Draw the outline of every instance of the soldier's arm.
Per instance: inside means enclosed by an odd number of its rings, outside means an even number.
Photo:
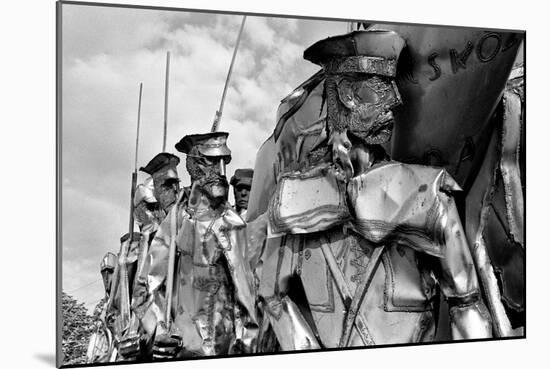
[[[169,243],[169,227],[163,221],[151,244],[142,266],[136,276],[132,298],[132,307],[131,328],[119,342],[119,348],[121,353],[124,357],[131,358],[139,356],[150,356],[150,348],[158,326],[163,317],[163,305],[164,301],[160,293],[166,277],[166,265],[168,257],[168,247],[165,245],[167,237]]]
[[[172,234],[170,223],[170,214],[169,214],[161,224],[150,246],[142,273],[138,280],[138,284],[142,290],[144,304],[136,307],[136,313],[140,318],[142,330],[141,337],[141,349],[145,352],[145,356],[155,359],[165,359],[175,357],[182,347],[182,342],[181,337],[171,336],[167,326],[167,321],[170,317],[166,317],[166,301],[165,297],[166,281],[168,270],[169,251]],[[171,211],[177,211],[174,207]]]
[[[231,353],[252,353],[256,351],[256,343],[258,335],[258,318],[256,312],[256,303],[257,289],[247,255],[248,248],[247,227],[243,220],[231,209],[227,209],[222,219],[215,224],[212,228],[219,244],[219,246],[224,252],[225,259],[228,264],[228,268],[234,289],[235,304],[233,305],[234,313],[234,318],[235,340],[231,349]]]
[[[267,232],[267,225],[268,221],[267,216],[267,212],[265,212],[252,221],[248,222],[246,225],[247,242],[246,257],[253,273],[257,276],[256,269],[258,269],[260,259],[264,249]]]
[[[442,195],[442,200],[447,202],[447,220],[443,230],[445,239],[444,254],[441,260],[440,282],[442,291],[449,305],[452,339],[492,338],[492,327],[490,315],[482,299],[475,267],[453,197]]]
[[[165,288],[170,240],[170,225],[167,217],[161,224],[150,246],[142,272],[138,277],[135,296],[136,296],[134,309],[141,321],[142,325],[147,333],[153,334],[160,322],[166,320],[162,313],[164,310],[164,302],[163,293]]]

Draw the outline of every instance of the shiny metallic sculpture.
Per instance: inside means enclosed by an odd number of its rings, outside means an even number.
[[[407,42],[406,52],[400,60],[397,83],[405,103],[394,111],[396,121],[391,148],[392,158],[405,162],[444,167],[463,189],[458,203],[467,237],[474,250],[473,254],[488,307],[493,317],[493,332],[498,338],[520,333],[525,323],[524,297],[525,291],[523,206],[525,194],[525,123],[523,119],[523,33],[401,25],[370,25],[369,29],[390,29],[399,33]]]
[[[100,264],[106,295],[96,308],[97,324],[88,349],[88,362],[136,361],[247,353],[422,342],[444,339],[503,337],[522,334],[525,323],[524,298],[524,254],[525,140],[523,64],[517,60],[522,38],[519,34],[419,26],[362,24],[365,30],[321,40],[304,51],[304,58],[322,68],[281,101],[273,134],[257,153],[255,169],[237,169],[230,181],[235,194],[235,208],[229,206],[226,167],[231,158],[226,132],[217,132],[225,91],[211,133],[187,135],[174,146],[185,155],[192,186],[181,188],[177,170],[180,158],[162,151],[140,170],[152,176],[132,191],[131,231],[122,237],[119,255],[108,253]],[[438,312],[448,315],[449,332],[438,328]],[[135,218],[141,232],[132,232]]]
[[[486,155],[482,163],[477,176],[465,200],[466,232],[469,240],[475,243],[478,263],[483,269],[480,278],[487,291],[492,306],[492,314],[498,316],[500,324],[496,328],[501,336],[522,335],[525,324],[525,271],[524,266],[525,256],[524,221],[525,175],[525,149],[524,86],[523,65],[520,63],[512,70],[502,97],[492,120],[496,128],[491,134]]]
[[[230,184],[233,188],[235,200],[235,209],[240,216],[246,221],[246,211],[248,207],[249,196],[253,177],[253,169],[237,169],[231,179]]]
[[[159,225],[159,218],[162,214],[158,203],[153,194],[153,178],[148,178],[144,183],[137,186],[134,201],[134,217],[139,225],[140,233],[134,233],[133,242],[129,240],[129,234],[122,235],[121,242],[122,258],[112,253],[107,253],[101,264],[101,272],[106,289],[106,297],[102,299],[96,308],[96,312],[101,309],[96,315],[97,332],[91,338],[88,359],[90,363],[119,361],[139,358],[144,345],[139,339],[141,328],[139,321],[131,309],[132,301],[141,298],[136,292],[137,276],[141,274],[149,246]],[[112,283],[113,278],[117,279],[116,283]],[[111,294],[111,284],[113,289]]]
[[[109,295],[104,308],[104,320],[112,335],[109,347],[108,362],[123,360],[119,351],[118,343],[122,338],[132,328],[132,321],[130,305],[130,298],[132,291],[132,286],[135,275],[137,261],[140,245],[141,235],[135,231],[131,237],[129,233],[122,236],[120,240],[121,245],[120,250],[116,258]]]
[[[397,33],[375,29],[322,40],[306,50],[303,57],[322,66],[322,70],[300,86],[281,103],[275,133],[261,148],[257,158],[256,173],[248,218],[254,220],[266,211],[269,217],[269,237],[264,251],[259,293],[262,306],[266,309],[271,327],[264,330],[263,339],[273,332],[281,349],[286,350],[429,341],[434,339],[439,291],[444,295],[449,306],[452,339],[480,338],[510,334],[509,330],[498,330],[503,320],[493,312],[502,304],[481,291],[479,285],[487,271],[479,262],[478,247],[466,235],[454,200],[462,188],[448,171],[438,166],[406,164],[394,160],[408,147],[422,143],[413,141],[398,149],[390,148],[390,139],[395,127],[422,127],[432,121],[418,118],[436,112],[445,106],[415,106],[416,115],[410,111],[422,96],[410,99],[410,89],[400,89],[402,77],[417,81],[417,91],[424,86],[415,77],[400,70],[402,61],[417,51],[414,47],[421,35],[409,32],[407,41],[414,40],[399,58],[405,42]],[[511,50],[512,57],[504,54],[483,83],[497,83],[476,98],[499,101],[499,81],[508,74],[516,52]],[[478,125],[489,117],[472,104],[468,112]],[[480,55],[489,59],[482,39]],[[473,74],[489,72],[482,67]],[[464,97],[454,101],[462,107]],[[454,115],[447,118],[452,123],[458,119]]]
[[[175,147],[187,155],[186,166],[191,177],[192,185],[189,193],[182,191],[157,232],[148,253],[143,272],[144,278],[137,278],[142,288],[147,291],[147,300],[134,306],[145,330],[153,338],[152,355],[157,359],[252,352],[254,346],[257,327],[251,271],[244,258],[246,248],[245,223],[227,203],[228,184],[225,175],[225,165],[231,160],[231,153],[226,144],[227,132],[212,133],[186,136]]]
[[[96,307],[94,314],[96,318],[96,335],[90,338],[88,362],[110,362],[120,360],[120,356],[117,343],[130,327],[131,316],[130,305],[131,286],[135,273],[135,267],[139,246],[140,234],[135,232],[132,238],[129,234],[123,235],[120,240],[121,244],[121,252],[117,255],[108,252],[101,263],[101,270],[104,284],[109,286],[105,296]],[[101,355],[96,354],[101,351]]]
[[[153,177],[149,177],[144,183],[137,186],[134,201],[134,217],[139,227],[140,233],[139,244],[138,249],[128,255],[127,263],[129,264],[129,293],[131,297],[130,302],[131,313],[127,328],[116,342],[118,351],[120,355],[120,360],[144,360],[147,358],[148,344],[150,347],[150,340],[141,324],[139,317],[136,315],[134,306],[140,303],[147,298],[142,288],[140,288],[139,278],[143,278],[143,272],[150,245],[156,233],[160,223],[164,217],[164,213],[154,195]]]
[[[93,316],[95,320],[95,329],[90,338],[86,358],[86,363],[102,363],[109,362],[111,349],[113,341],[112,325],[107,322],[106,318],[107,314],[106,307],[111,290],[111,283],[117,260],[115,254],[108,252],[103,258],[100,264],[100,271],[104,285],[105,295],[94,308]]]
[[[137,186],[134,199],[134,210],[135,218],[140,228],[141,233],[139,254],[132,280],[131,301],[131,315],[123,334],[116,343],[121,355],[118,360],[135,361],[147,360],[151,357],[153,333],[141,324],[145,310],[137,308],[147,303],[150,297],[146,288],[147,280],[145,265],[150,246],[155,236],[159,226],[175,203],[180,193],[179,179],[177,169],[180,159],[176,156],[165,152],[157,154],[148,164],[139,169],[151,176],[142,184]],[[156,319],[160,319],[160,310],[147,310]]]

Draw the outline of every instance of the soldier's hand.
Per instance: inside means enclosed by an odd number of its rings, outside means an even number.
[[[140,334],[135,334],[133,335],[124,335],[118,342],[118,353],[126,359],[135,359],[139,356],[141,348],[140,343]]]
[[[181,337],[174,335],[162,334],[155,337],[153,345],[153,359],[171,359],[176,357],[178,353],[182,350],[183,346]]]
[[[238,339],[237,339],[231,348],[229,354],[232,355],[238,354],[242,354],[246,352],[246,349],[242,340]]]

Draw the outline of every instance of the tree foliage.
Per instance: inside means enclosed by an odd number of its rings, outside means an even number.
[[[93,317],[88,314],[84,304],[79,302],[69,294],[62,292],[62,315],[63,319],[62,338],[62,349],[64,357],[64,364],[85,364],[88,344],[90,336],[93,332],[94,322]]]

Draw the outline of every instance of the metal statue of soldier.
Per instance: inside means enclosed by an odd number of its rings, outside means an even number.
[[[100,271],[104,287],[105,294],[95,307],[93,313],[95,329],[90,338],[86,358],[86,363],[102,363],[109,362],[110,354],[113,341],[112,324],[108,324],[106,317],[107,316],[106,309],[107,302],[111,291],[111,284],[117,260],[116,255],[108,251],[102,259],[100,266]]]
[[[406,42],[396,33],[391,31],[362,31],[318,41],[304,52],[305,59],[320,65],[323,69],[284,99],[278,113],[278,123],[271,143],[264,144],[257,158],[256,173],[271,169],[263,159],[271,157],[277,177],[268,203],[263,207],[257,198],[265,196],[266,192],[256,197],[251,220],[263,209],[267,210],[269,234],[262,256],[259,297],[271,327],[262,330],[263,338],[268,340],[271,332],[282,350],[296,350],[430,341],[434,339],[439,294],[443,294],[449,304],[452,339],[485,338],[492,336],[491,317],[482,298],[475,266],[454,199],[461,188],[449,173],[442,168],[401,163],[393,160],[386,148],[393,131],[393,111],[403,102],[395,80],[398,59]],[[265,181],[258,186],[261,191],[270,190]],[[263,350],[272,350],[264,344]]]
[[[117,341],[117,348],[120,355],[119,360],[146,360],[151,344],[140,322],[141,317],[137,315],[133,307],[138,304],[144,299],[143,290],[139,288],[139,277],[143,278],[143,270],[150,245],[164,216],[164,211],[154,195],[153,177],[149,177],[143,183],[138,185],[135,192],[133,212],[135,221],[138,225],[140,233],[138,248],[134,251],[128,254],[127,263],[128,276],[129,276],[128,292],[130,297],[130,305],[131,313],[129,327]],[[174,181],[172,179],[171,189]],[[160,166],[161,171],[164,166]]]
[[[250,268],[245,259],[246,242],[245,223],[227,203],[228,185],[225,175],[225,165],[231,160],[231,153],[226,144],[228,134],[223,132],[185,136],[176,146],[177,150],[187,155],[186,166],[192,181],[190,193],[181,192],[157,232],[149,250],[143,272],[144,278],[138,278],[141,288],[147,291],[147,299],[134,306],[145,330],[153,339],[152,355],[154,359],[218,355],[254,351],[257,325],[254,307],[255,298]]]

